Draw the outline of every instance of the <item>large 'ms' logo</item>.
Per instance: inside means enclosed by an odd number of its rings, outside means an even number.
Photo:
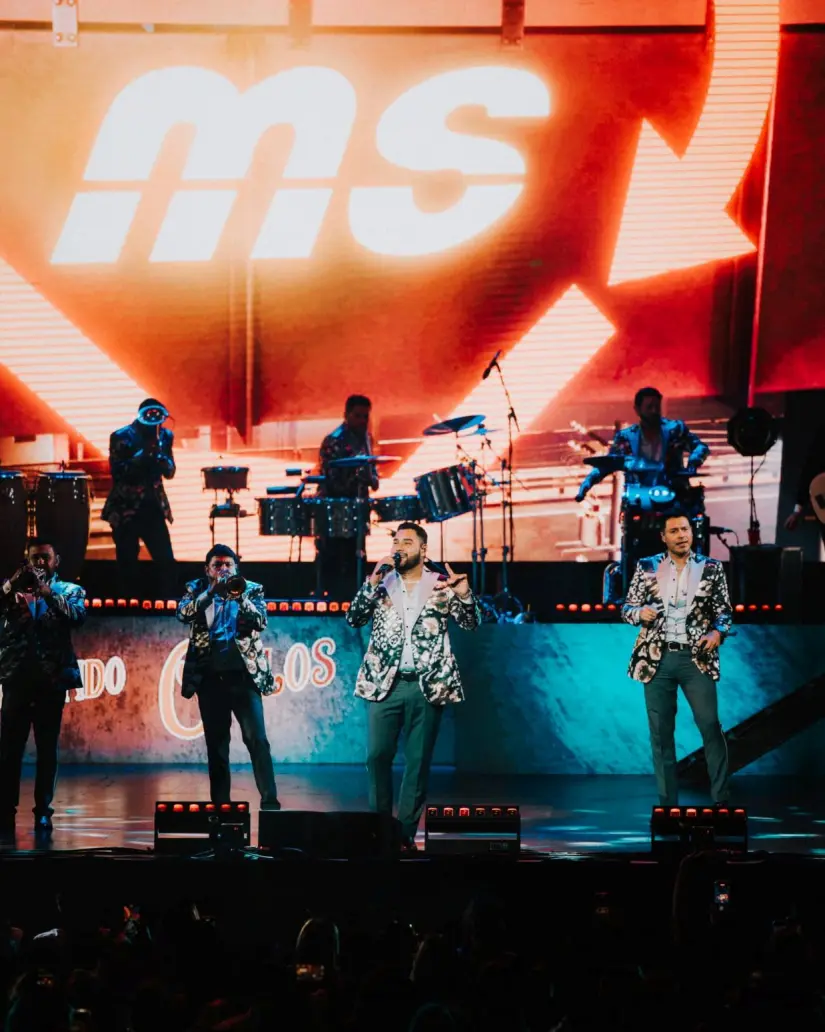
[[[355,120],[357,103],[353,86],[341,73],[325,67],[299,67],[275,74],[242,93],[222,74],[198,67],[173,67],[147,73],[131,82],[114,98],[98,133],[83,177],[86,183],[100,186],[76,194],[51,259],[54,264],[113,263],[119,258],[143,196],[139,184],[148,181],[170,128],[180,123],[195,125],[196,132],[182,175],[184,182],[227,182],[227,187],[190,187],[174,191],[150,256],[151,262],[206,261],[213,257],[235,203],[240,181],[247,177],[259,139],[273,125],[289,125],[295,137],[281,178],[310,185],[285,185],[276,190],[250,254],[256,259],[309,258],[317,241]],[[468,182],[459,201],[443,211],[426,212],[417,207],[411,186],[361,186],[350,189],[348,217],[354,238],[369,251],[384,255],[410,256],[437,253],[472,238],[504,216],[524,189],[525,161],[513,146],[491,138],[456,133],[447,127],[447,118],[460,107],[481,106],[492,118],[547,117],[551,104],[545,84],[534,74],[514,68],[490,66],[464,69],[436,75],[410,89],[389,105],[378,122],[375,142],[378,153],[391,164],[418,173],[452,169],[474,179],[495,176],[498,182]]]

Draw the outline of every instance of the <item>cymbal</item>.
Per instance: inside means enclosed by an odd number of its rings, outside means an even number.
[[[455,417],[430,425],[422,431],[424,436],[436,436],[448,434],[456,434],[463,430],[480,425],[487,418],[483,415],[470,415],[472,416]]]
[[[382,464],[400,460],[400,456],[366,455],[357,455],[331,460],[327,465],[333,468],[354,468],[370,464]]]

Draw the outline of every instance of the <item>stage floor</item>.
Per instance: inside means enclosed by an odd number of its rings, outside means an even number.
[[[520,804],[522,811],[523,848],[561,855],[645,852],[649,845],[649,813],[654,801],[652,778],[623,776],[493,776],[457,774],[452,768],[436,768],[431,775],[430,802]],[[207,798],[207,774],[204,766],[85,766],[63,766],[55,802],[54,833],[49,849],[151,848],[153,841],[153,810],[156,799],[198,800]],[[741,775],[733,780],[734,803],[749,808],[750,849],[825,857],[825,785],[821,781]],[[285,809],[328,811],[367,809],[366,776],[361,766],[282,766],[277,773],[280,798]],[[0,851],[36,849],[31,818],[33,768],[25,767],[15,842],[0,843]],[[257,795],[249,766],[233,768],[233,798],[252,803],[252,843],[257,844]],[[706,796],[685,790],[682,803],[708,804]],[[418,841],[423,846],[423,829]]]

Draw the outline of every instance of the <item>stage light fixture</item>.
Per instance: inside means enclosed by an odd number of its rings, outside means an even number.
[[[430,804],[425,811],[425,851],[429,854],[452,854],[517,857],[521,847],[521,820],[519,807],[512,805],[454,805]]]
[[[757,407],[746,407],[738,410],[727,423],[727,440],[737,453],[746,457],[764,456],[776,442],[778,438],[778,421],[764,409]]]
[[[739,807],[714,806],[710,807],[680,806],[668,807],[658,806],[652,808],[650,827],[651,831],[651,852],[682,853],[704,848],[723,848],[738,852],[747,852],[748,840],[747,810]]]
[[[154,820],[154,847],[156,852],[170,854],[184,854],[199,853],[209,848],[217,850],[249,847],[251,839],[251,825],[249,802],[241,802],[216,804],[210,801],[185,801],[159,801],[155,803]]]
[[[53,43],[54,47],[78,47],[78,17],[77,0],[52,0],[52,23]]]
[[[525,16],[525,0],[502,0],[501,29],[501,44],[506,47],[522,47],[524,38]]]

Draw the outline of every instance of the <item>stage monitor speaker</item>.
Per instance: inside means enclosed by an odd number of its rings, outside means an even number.
[[[780,604],[786,612],[795,610],[801,604],[803,576],[803,554],[801,548],[770,545],[754,546],[737,546],[730,549],[730,567],[729,580],[731,600],[734,605],[775,605]]]
[[[250,807],[248,802],[236,802],[219,804],[201,801],[164,801],[156,801],[154,815],[154,848],[157,853],[189,855],[210,850],[249,848],[251,839]]]
[[[748,843],[747,811],[743,808],[718,806],[707,807],[693,806],[658,807],[652,808],[651,821],[651,851],[681,854],[690,851],[718,848],[747,853]]]
[[[275,854],[293,854],[319,859],[354,859],[387,858],[399,855],[401,846],[400,824],[390,815],[356,811],[329,812],[286,810],[275,811],[261,810],[259,814],[258,842],[260,851]]]
[[[521,842],[520,810],[518,806],[509,805],[449,804],[428,805],[425,812],[425,851],[427,855],[503,856],[516,857],[520,854]]]

